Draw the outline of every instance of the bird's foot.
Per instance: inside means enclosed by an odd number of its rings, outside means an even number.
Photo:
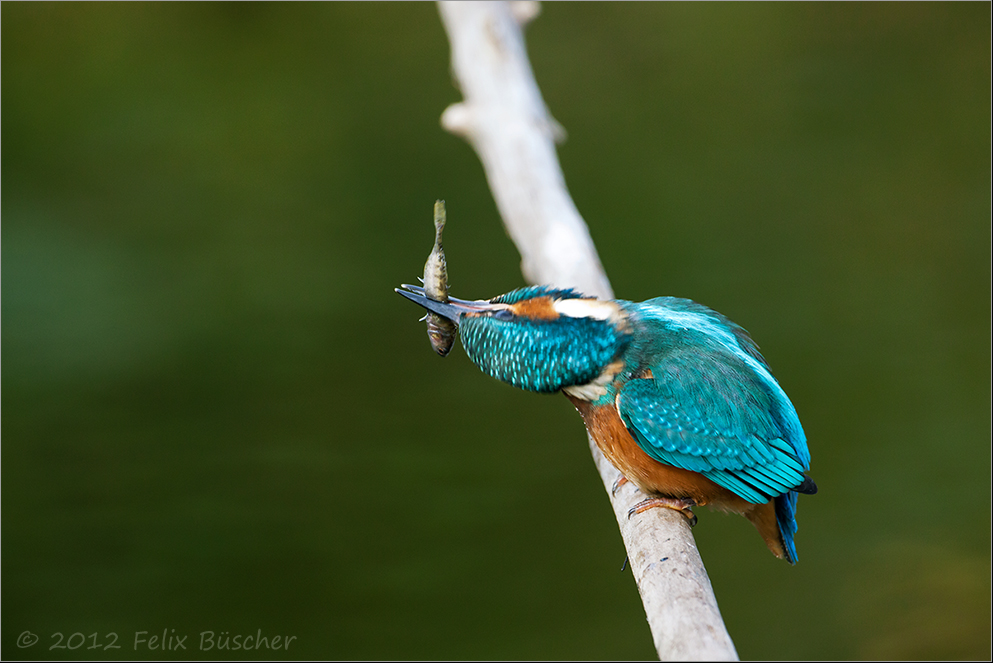
[[[687,498],[657,497],[643,500],[631,508],[628,513],[629,518],[636,514],[639,514],[650,509],[658,507],[670,508],[679,512],[687,518],[691,527],[695,526],[697,522],[697,518],[690,508],[697,505],[693,499]]]
[[[611,495],[615,496],[619,488],[630,481],[624,476],[622,474],[613,484],[611,490]]]

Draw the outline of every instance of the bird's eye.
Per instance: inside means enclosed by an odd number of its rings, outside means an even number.
[[[514,316],[510,310],[506,309],[500,309],[495,312],[492,317],[498,320],[507,321],[512,320]]]

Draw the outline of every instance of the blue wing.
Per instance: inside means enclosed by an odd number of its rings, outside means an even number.
[[[814,493],[817,486],[802,473],[809,468],[810,455],[796,411],[745,330],[717,312],[689,300],[665,297],[627,306],[639,322],[655,329],[643,336],[653,339],[643,350],[642,356],[651,358],[641,367],[651,370],[651,378],[629,381],[616,396],[621,418],[645,453],[662,463],[698,472],[753,504],[775,500],[775,511],[787,558],[793,564],[797,559],[795,545],[797,492]]]
[[[651,457],[669,465],[697,472],[748,501],[758,504],[788,493],[805,483],[804,471],[810,467],[804,434],[792,405],[764,366],[736,353],[711,351],[706,353],[687,348],[670,350],[652,369],[652,378],[631,380],[620,390],[617,403],[620,415],[642,449]],[[788,519],[795,528],[791,512]]]

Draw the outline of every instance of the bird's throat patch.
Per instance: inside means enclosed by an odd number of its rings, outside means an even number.
[[[595,402],[607,395],[608,391],[607,386],[625,367],[625,362],[622,360],[616,360],[606,366],[596,379],[588,383],[581,385],[576,385],[563,388],[563,392],[570,396],[583,401],[591,402]]]

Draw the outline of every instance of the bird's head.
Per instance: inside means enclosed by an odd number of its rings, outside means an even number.
[[[489,375],[516,387],[534,392],[549,393],[567,387],[587,384],[597,379],[608,365],[616,361],[630,341],[631,335],[626,313],[617,303],[585,296],[574,291],[543,286],[522,288],[489,300],[469,301],[451,298],[445,303],[429,300],[421,287],[405,285],[397,292],[428,310],[449,319],[458,325],[463,346],[471,360]]]

